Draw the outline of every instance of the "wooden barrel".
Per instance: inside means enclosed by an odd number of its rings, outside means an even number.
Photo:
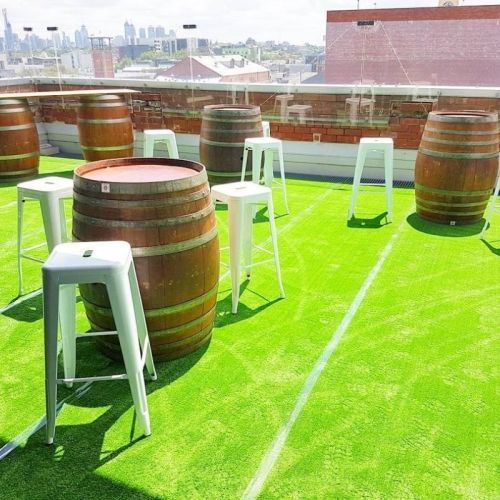
[[[15,182],[35,176],[38,172],[39,158],[39,139],[31,110],[26,99],[0,99],[0,182]]]
[[[98,96],[81,96],[77,116],[77,123],[81,147],[85,159],[89,161],[129,157],[133,156],[133,149],[134,143],[132,122],[130,116],[129,109],[123,97],[116,95],[102,95]]]
[[[433,222],[453,225],[471,224],[481,220],[494,186],[498,168],[499,155],[498,134],[498,114],[477,111],[449,112],[429,112],[417,156],[415,170],[415,189],[417,214],[422,218]]]
[[[244,143],[246,138],[257,137],[262,137],[263,135],[260,107],[249,105],[210,105],[203,108],[200,138],[200,161],[206,166],[209,181],[211,185],[240,181]],[[251,180],[251,154],[249,152],[246,173],[246,179]]]
[[[185,160],[160,158],[128,158],[92,162],[77,168],[74,175],[73,239],[80,241],[126,240],[131,246],[154,356],[156,360],[177,358],[192,352],[209,341],[214,321],[219,274],[219,247],[214,210],[205,169],[201,164]],[[81,293],[91,326],[99,330],[115,329],[108,299],[103,285],[81,285]],[[112,358],[120,358],[117,339],[107,336],[97,338],[99,348]]]

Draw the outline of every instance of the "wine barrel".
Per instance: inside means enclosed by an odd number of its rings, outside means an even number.
[[[260,107],[251,105],[211,105],[203,107],[199,149],[200,161],[207,167],[208,180],[211,185],[240,181],[244,143],[246,138],[257,137],[262,137],[263,133]],[[251,152],[249,152],[246,173],[246,179],[251,180]]]
[[[38,172],[39,160],[39,139],[31,110],[26,99],[0,99],[0,182],[15,182],[35,176]]]
[[[481,220],[494,186],[498,168],[499,155],[498,132],[498,114],[478,111],[449,112],[443,111],[429,113],[417,155],[415,170],[415,189],[417,214],[422,218],[433,222],[453,225],[471,224]]]
[[[219,248],[215,216],[205,169],[201,164],[185,160],[160,158],[128,158],[91,162],[77,168],[74,175],[73,236],[76,241],[124,240],[130,242],[154,356],[157,360],[178,358],[192,352],[209,341],[214,322],[219,273]],[[99,330],[114,330],[114,325],[107,295],[103,285],[93,284],[79,287],[92,328]],[[118,340],[113,337],[96,337],[99,349],[112,358],[119,358]]]
[[[97,96],[81,96],[77,114],[77,124],[82,151],[85,159],[89,161],[129,157],[133,156],[133,149],[134,143],[132,122],[130,116],[129,109],[123,97],[116,95],[101,95]]]

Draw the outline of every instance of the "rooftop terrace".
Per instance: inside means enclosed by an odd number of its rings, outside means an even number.
[[[358,198],[357,219],[348,224],[346,218],[351,188],[349,182],[317,181],[292,178],[287,181],[290,215],[284,215],[280,197],[276,198],[281,265],[287,298],[280,299],[271,266],[256,268],[251,280],[242,283],[239,313],[232,316],[229,280],[220,283],[215,327],[209,346],[184,358],[158,364],[159,380],[147,384],[153,435],[143,439],[137,427],[127,382],[95,383],[74,392],[61,387],[59,397],[66,400],[57,421],[56,446],[43,445],[43,429],[33,432],[44,411],[43,330],[39,264],[26,262],[26,288],[34,291],[16,301],[16,187],[8,184],[0,187],[0,240],[3,268],[1,288],[0,450],[15,449],[0,461],[0,496],[4,498],[282,498],[397,498],[436,497],[494,498],[498,495],[497,450],[498,315],[500,218],[496,214],[484,242],[477,238],[483,224],[453,227],[424,222],[416,216],[412,183],[400,183],[394,194],[394,223],[385,223],[383,196],[364,194]],[[77,355],[79,375],[116,372],[117,365],[98,353],[91,341],[83,341]],[[68,176],[82,160],[42,157],[41,173]],[[28,210],[27,230],[33,243],[44,237],[38,208]],[[255,225],[256,239],[267,248],[266,213],[259,210]],[[227,212],[219,206],[216,213],[221,242],[227,241]],[[80,303],[78,321],[81,331],[89,327]]]

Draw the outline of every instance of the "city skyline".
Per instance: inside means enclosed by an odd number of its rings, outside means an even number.
[[[280,0],[270,1],[256,0],[250,5],[240,0],[213,0],[209,3],[186,1],[179,4],[169,4],[167,9],[164,2],[152,0],[145,5],[133,0],[111,0],[104,6],[98,0],[87,0],[84,5],[80,0],[52,0],[50,9],[40,9],[34,12],[32,0],[3,0],[1,7],[7,9],[9,20],[15,33],[22,34],[23,26],[30,26],[38,37],[46,37],[46,26],[56,26],[72,38],[82,24],[86,25],[90,35],[115,36],[124,35],[124,21],[133,23],[138,34],[140,28],[161,25],[168,31],[173,29],[179,37],[194,36],[222,42],[243,42],[250,37],[260,42],[270,40],[322,45],[326,24],[326,14],[327,10],[356,9],[357,1],[326,0],[298,1],[291,3]],[[360,0],[360,8],[422,7],[437,6],[439,0],[380,0],[376,1]],[[463,5],[499,5],[498,1],[460,0]],[[182,24],[197,24],[197,30],[183,30]]]

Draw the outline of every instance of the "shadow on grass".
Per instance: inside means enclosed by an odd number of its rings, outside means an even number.
[[[127,381],[93,383],[89,391],[67,405],[90,408],[105,408],[104,412],[91,421],[80,424],[56,424],[55,444],[51,446],[44,445],[45,427],[30,437],[24,446],[15,450],[0,462],[0,482],[4,498],[138,498],[149,499],[158,498],[132,487],[108,479],[94,472],[130,448],[134,447],[134,460],[147,456],[150,444],[136,424],[135,411],[128,417],[123,416],[133,405]],[[207,350],[208,344],[197,351],[180,359],[156,364],[158,379],[150,382],[145,374],[147,394],[151,394],[167,386],[188,372],[200,359]],[[119,427],[118,443],[110,448],[109,440],[105,443],[106,435],[116,423]],[[161,432],[161,427],[152,419],[152,437]],[[58,398],[62,399],[71,390],[61,387]],[[120,363],[110,362],[108,366],[120,371]],[[124,468],[133,470],[133,463]],[[6,442],[0,439],[0,449]],[[72,412],[78,416],[78,408]],[[89,413],[83,412],[83,419]]]
[[[3,316],[9,317],[17,321],[31,323],[38,321],[43,318],[43,304],[42,293],[20,302],[2,313]],[[12,302],[20,299],[20,297],[16,297]]]
[[[252,293],[267,302],[257,307],[252,309],[246,306],[244,302],[240,301],[239,300],[237,313],[233,314],[231,311],[232,307],[232,296],[230,288],[228,294],[224,299],[217,301],[217,314],[215,320],[215,327],[220,327],[237,323],[237,322],[245,320],[261,312],[281,300],[283,299],[280,297],[270,300],[254,291],[247,288],[251,280],[247,280],[240,285],[240,299],[243,292]],[[219,291],[220,293],[224,291]]]
[[[484,225],[484,219],[476,223],[468,225],[461,225],[453,226],[445,224],[440,224],[424,220],[414,213],[407,217],[407,221],[411,227],[421,232],[432,235],[450,237],[465,237],[479,235]]]
[[[482,243],[494,254],[496,255],[500,255],[500,247],[495,247],[489,242],[483,239],[481,239]],[[492,240],[496,243],[500,241],[500,240]]]
[[[387,219],[388,212],[384,212],[372,218],[358,218],[354,216],[347,222],[347,226],[351,228],[366,229],[379,229],[391,223]]]

